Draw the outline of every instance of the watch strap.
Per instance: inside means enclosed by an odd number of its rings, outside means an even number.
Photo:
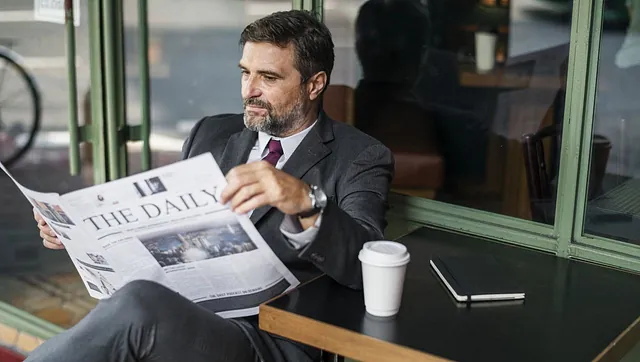
[[[322,208],[318,205],[319,203],[316,194],[317,189],[318,191],[318,187],[314,185],[309,185],[310,190],[309,193],[309,198],[311,199],[312,203],[312,207],[311,209],[297,214],[298,217],[303,218],[307,218],[315,215],[321,212]]]

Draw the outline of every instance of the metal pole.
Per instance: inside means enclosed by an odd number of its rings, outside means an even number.
[[[116,85],[115,91],[116,93],[117,107],[118,135],[118,163],[119,167],[117,176],[118,178],[127,176],[128,172],[127,143],[128,139],[127,124],[126,99],[126,81],[124,51],[124,17],[123,0],[114,0],[116,6],[115,9],[114,25],[115,29],[114,45],[116,58],[115,57],[116,72],[114,81]]]
[[[88,22],[89,30],[91,89],[90,93],[91,97],[91,116],[92,160],[94,176],[94,183],[98,184],[106,182],[107,178],[107,167],[105,147],[104,111],[103,92],[102,34],[101,25],[101,0],[93,0],[88,1],[89,13],[89,18]]]
[[[312,12],[317,16],[320,21],[324,22],[324,1],[322,0],[312,0],[311,9]]]
[[[79,135],[78,118],[77,89],[77,83],[75,35],[73,0],[65,0],[65,21],[66,49],[67,65],[69,117],[69,135],[70,139],[69,152],[70,171],[71,175],[78,175],[80,171],[80,154],[79,145],[80,139]]]
[[[140,83],[141,111],[141,138],[143,143],[141,156],[142,164],[142,171],[149,170],[151,166],[150,131],[151,126],[150,113],[150,92],[149,69],[148,48],[149,50],[148,23],[148,7],[147,0],[138,0],[138,7],[139,44],[139,61]]]
[[[303,0],[292,0],[292,9],[296,10],[300,10],[303,9]]]
[[[108,0],[102,2],[102,23],[104,51],[104,75],[106,95],[105,99],[107,140],[108,168],[108,176],[110,181],[126,175],[126,139],[121,132],[126,115],[124,111],[124,90],[122,58],[122,36],[121,32],[122,24],[122,14],[121,1],[115,0]]]

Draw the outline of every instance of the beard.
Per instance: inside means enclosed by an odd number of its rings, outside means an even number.
[[[247,129],[257,132],[263,132],[269,135],[277,137],[281,137],[287,134],[291,131],[299,127],[304,121],[304,107],[302,99],[298,99],[290,110],[282,112],[275,111],[273,106],[268,102],[255,98],[245,99],[243,103],[245,109],[244,114],[244,123]],[[250,106],[261,107],[267,111],[267,116],[255,115],[249,115],[246,110],[246,106]]]

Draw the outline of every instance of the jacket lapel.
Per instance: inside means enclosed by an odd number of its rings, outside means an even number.
[[[251,150],[255,144],[258,137],[258,133],[249,130],[245,128],[242,132],[236,133],[229,138],[219,162],[219,166],[223,174],[225,175],[234,167],[246,163]]]
[[[324,144],[334,139],[332,123],[330,119],[321,111],[318,121],[312,130],[308,133],[283,167],[283,171],[297,178],[301,178],[316,164],[331,153],[331,150]],[[250,217],[254,224],[258,222],[271,208],[271,206],[265,206],[255,210]]]

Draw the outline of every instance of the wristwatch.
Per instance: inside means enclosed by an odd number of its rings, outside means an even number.
[[[297,216],[301,218],[305,218],[313,216],[319,213],[327,204],[327,197],[324,191],[319,187],[315,185],[309,185],[310,190],[308,195],[311,200],[312,206],[311,210],[301,212]]]

